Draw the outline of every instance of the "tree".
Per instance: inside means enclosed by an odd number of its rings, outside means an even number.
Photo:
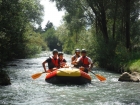
[[[62,51],[62,47],[61,43],[56,35],[56,32],[54,28],[49,28],[51,29],[46,29],[48,30],[43,33],[42,32],[42,36],[45,42],[49,48],[50,50],[57,49],[61,51]]]
[[[26,38],[24,35],[26,27],[29,24],[33,25],[32,26],[36,24],[40,24],[42,20],[43,10],[42,12],[43,8],[41,4],[40,6],[39,0],[33,0],[35,1],[29,0],[0,0],[0,34],[1,32],[3,36],[2,40],[4,40],[0,42],[0,45],[4,45],[2,46],[0,46],[1,54],[0,62],[8,59],[18,58],[22,58],[21,51],[23,55],[24,53],[25,51],[26,53],[25,45],[26,47]]]
[[[83,9],[81,7],[80,1],[71,0],[69,1],[61,0],[63,1],[55,0],[50,0],[52,1],[56,1],[56,5],[59,11],[60,10],[65,9],[67,12],[64,18],[64,19],[66,26],[70,31],[69,31],[71,35],[71,36],[75,35],[75,42],[77,45],[78,41],[78,36],[79,38],[78,33],[81,32],[79,31],[83,29],[86,24],[85,19],[83,18],[85,18]]]
[[[139,0],[68,0],[70,1],[62,0],[50,0],[54,2],[56,2],[56,7],[60,10],[65,9],[66,13],[64,17],[65,24],[67,27],[68,31],[69,39],[66,39],[66,43],[62,46],[71,47],[71,46],[68,44],[73,42],[73,36],[77,36],[76,32],[77,34],[78,32],[78,39],[79,41],[76,40],[77,43],[73,46],[72,47],[74,48],[77,46],[81,46],[78,44],[86,43],[85,48],[91,50],[90,55],[92,55],[99,63],[100,67],[113,68],[111,69],[117,68],[117,69],[121,67],[123,61],[123,63],[129,59],[128,55],[132,53],[130,49],[135,47],[133,46],[139,46],[138,42],[139,40],[139,18],[140,4]],[[90,35],[86,33],[89,31],[87,30],[91,30],[91,31]]]
[[[49,21],[48,21],[44,29],[44,31],[47,31],[49,29],[54,28],[53,23]]]

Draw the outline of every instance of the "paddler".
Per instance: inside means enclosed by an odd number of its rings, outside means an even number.
[[[75,56],[74,54],[71,58],[71,64],[75,66],[73,67],[79,68],[79,67],[76,62],[77,60],[80,56],[80,49],[76,49],[75,52]]]
[[[64,68],[68,67],[66,63],[67,62],[65,58],[63,56],[63,52],[59,52],[58,55],[58,60],[59,68]]]
[[[58,59],[58,50],[56,49],[55,48],[52,52],[53,55],[47,58],[42,64],[43,67],[45,72],[47,72],[47,70],[45,64],[48,63],[48,67],[49,71],[48,69],[49,72],[55,70],[59,68]]]
[[[79,69],[85,71],[83,72],[89,73],[87,72],[91,70],[93,66],[93,62],[92,62],[91,58],[86,55],[87,53],[88,52],[84,49],[82,49],[81,52],[81,57],[78,58],[76,62],[79,67]]]

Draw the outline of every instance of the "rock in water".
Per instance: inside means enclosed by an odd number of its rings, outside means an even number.
[[[1,70],[0,71],[0,85],[3,86],[10,85],[11,84],[10,79],[8,75],[5,71]]]
[[[140,74],[136,72],[134,72],[131,74],[127,72],[125,72],[119,77],[118,81],[122,81],[131,82],[140,82],[139,77],[140,79]]]

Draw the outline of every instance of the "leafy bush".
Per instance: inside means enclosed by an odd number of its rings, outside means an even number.
[[[42,50],[46,50],[47,48],[47,46],[42,37],[39,33],[34,32],[32,28],[29,26],[27,26],[26,29],[26,33],[24,35],[26,39],[25,45],[25,49],[23,51],[24,54],[22,54],[26,56],[24,57],[30,57],[36,54],[41,52]]]
[[[28,44],[26,47],[26,53],[27,57],[31,57],[35,55],[36,54],[40,53],[42,50],[41,46],[39,46],[32,44]]]

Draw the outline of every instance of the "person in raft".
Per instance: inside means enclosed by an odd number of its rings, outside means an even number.
[[[93,66],[93,62],[92,62],[91,58],[86,55],[87,51],[84,49],[82,49],[81,52],[81,57],[78,58],[76,62],[78,65],[80,70],[82,70],[87,73],[89,73],[87,72],[91,70]]]
[[[59,52],[58,55],[58,60],[59,68],[67,68],[68,67],[66,63],[67,62],[65,58],[63,56],[63,52]]]
[[[75,66],[73,67],[79,68],[79,67],[76,62],[77,60],[80,56],[80,49],[76,49],[75,52],[75,56],[74,54],[71,58],[71,64]]]
[[[58,50],[56,49],[55,48],[52,52],[53,56],[48,57],[42,64],[43,67],[45,72],[47,72],[46,68],[45,64],[48,63],[48,67],[49,71],[48,72],[50,72],[57,69],[58,67],[59,69],[58,60]]]

